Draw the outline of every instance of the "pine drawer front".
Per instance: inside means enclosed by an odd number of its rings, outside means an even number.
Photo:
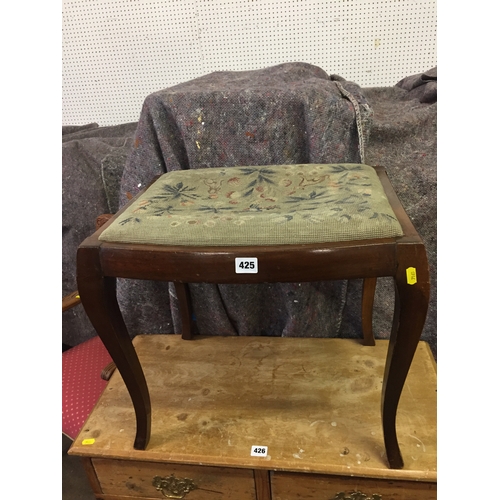
[[[280,472],[271,473],[272,500],[298,500],[303,499],[326,500],[437,500],[437,487],[436,483],[401,480],[376,479],[357,477],[330,476],[324,475]]]
[[[255,485],[253,470],[232,468],[188,465],[93,458],[92,462],[102,491],[102,498],[140,498],[147,499],[184,498],[188,500],[256,500]]]

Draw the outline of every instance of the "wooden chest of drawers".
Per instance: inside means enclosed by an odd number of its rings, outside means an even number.
[[[187,342],[174,335],[142,335],[133,340],[150,387],[153,413],[151,441],[145,451],[134,450],[135,420],[132,404],[119,373],[114,374],[101,398],[68,453],[82,456],[96,497],[103,500],[185,498],[189,500],[292,500],[306,499],[321,500],[436,499],[436,366],[427,344],[420,343],[403,392],[398,413],[398,436],[406,468],[392,471],[386,463],[380,416],[381,385],[388,341],[377,341],[376,347],[366,347],[353,340],[255,337],[200,337]]]

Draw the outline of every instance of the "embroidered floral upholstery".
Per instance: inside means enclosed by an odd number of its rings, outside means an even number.
[[[402,230],[387,200],[375,170],[371,166],[360,164],[299,164],[198,169],[175,171],[164,174],[111,224],[99,237],[103,241],[171,245],[199,245],[203,246],[287,244],[342,241],[401,236]]]

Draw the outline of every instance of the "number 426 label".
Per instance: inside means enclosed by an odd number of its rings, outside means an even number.
[[[267,455],[268,448],[267,446],[263,446],[254,445],[251,449],[251,456],[264,457],[268,456]]]
[[[235,272],[239,274],[247,273],[248,274],[252,273],[254,274],[258,273],[258,259],[254,257],[247,257],[245,258],[235,258]]]

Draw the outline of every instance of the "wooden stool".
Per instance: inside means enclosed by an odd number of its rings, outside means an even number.
[[[308,164],[247,167],[213,168],[170,172],[157,179],[79,247],[77,259],[78,288],[85,310],[119,370],[133,402],[137,424],[134,448],[145,449],[149,441],[151,425],[151,405],[145,377],[123,320],[116,298],[116,278],[174,281],[182,316],[182,339],[191,339],[191,307],[187,283],[234,283],[296,282],[364,278],[363,333],[368,342],[371,336],[371,314],[376,277],[394,276],[396,292],[396,303],[382,390],[382,420],[387,458],[391,468],[403,468],[403,462],[396,435],[396,415],[399,398],[425,322],[429,300],[429,270],[424,245],[394,192],[383,168],[357,164]]]

